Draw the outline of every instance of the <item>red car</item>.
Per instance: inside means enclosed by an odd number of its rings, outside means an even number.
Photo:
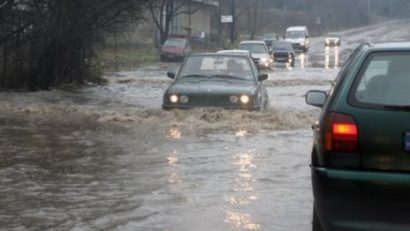
[[[188,56],[191,52],[191,47],[189,42],[187,39],[177,38],[170,38],[172,39],[167,39],[164,43],[161,48],[160,55],[160,60],[163,61],[170,60],[174,60],[183,61],[187,55]]]

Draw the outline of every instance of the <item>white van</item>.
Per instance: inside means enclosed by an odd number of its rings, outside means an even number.
[[[288,27],[286,31],[285,39],[293,45],[294,49],[299,50],[308,51],[309,47],[309,35],[308,30],[306,26],[296,26],[292,27]]]

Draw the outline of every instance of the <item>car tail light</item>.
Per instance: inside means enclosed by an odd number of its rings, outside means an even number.
[[[324,142],[324,147],[326,151],[343,152],[358,152],[358,139],[359,135],[358,128],[357,124],[355,120],[352,116],[336,113],[329,113],[326,119]]]

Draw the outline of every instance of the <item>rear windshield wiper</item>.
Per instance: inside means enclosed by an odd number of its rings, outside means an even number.
[[[410,111],[410,105],[383,105],[383,108],[387,109],[400,110]]]

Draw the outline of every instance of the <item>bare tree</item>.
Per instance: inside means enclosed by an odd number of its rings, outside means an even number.
[[[1,59],[0,87],[10,88],[19,87],[28,87],[32,89],[48,89],[52,86],[68,83],[74,83],[81,84],[92,75],[90,57],[92,53],[90,47],[95,38],[105,31],[109,31],[113,26],[140,17],[146,0],[26,0],[22,1],[8,0],[0,0],[0,39]]]
[[[201,9],[201,5],[199,4],[195,7],[193,7],[193,0],[153,0],[149,2],[149,8],[154,22],[159,33],[159,38],[157,38],[157,45],[158,47],[165,42],[169,35],[171,22],[177,17],[182,14],[191,15],[200,9]]]

